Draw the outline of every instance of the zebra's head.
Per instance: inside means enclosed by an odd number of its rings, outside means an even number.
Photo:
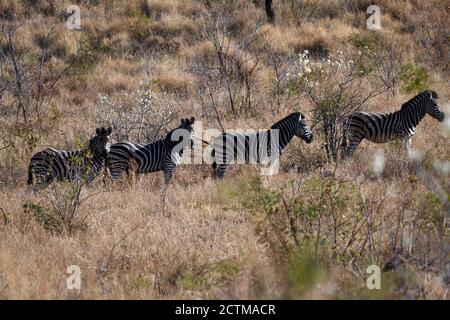
[[[438,98],[438,94],[434,91],[425,91],[424,94],[425,94],[427,99],[426,107],[426,112],[432,117],[436,119],[440,122],[443,122],[445,118],[445,115],[441,108],[438,104],[437,100]]]
[[[300,112],[299,115],[298,121],[296,124],[295,131],[295,135],[303,140],[307,143],[311,143],[313,139],[313,135],[309,128],[308,128],[306,124],[304,115]]]
[[[194,133],[193,129],[193,125],[195,121],[194,117],[189,118],[191,119],[185,118],[186,119],[181,119],[181,123],[179,127],[175,129],[171,132],[169,134],[171,138],[173,145],[177,145],[182,142],[183,142],[182,148],[187,147],[189,142],[187,140],[191,141],[190,142],[190,146],[192,149],[193,145]],[[188,134],[189,138],[187,136]]]
[[[88,148],[94,157],[98,158],[99,159],[106,159],[110,150],[110,142],[109,137],[112,132],[112,128],[110,126],[106,129],[103,127],[96,129],[96,135],[92,138],[90,139]]]

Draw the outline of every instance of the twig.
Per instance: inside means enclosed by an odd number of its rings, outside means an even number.
[[[4,220],[4,225],[6,225],[10,222],[9,221],[8,217],[2,208],[0,206],[0,212],[1,210]]]

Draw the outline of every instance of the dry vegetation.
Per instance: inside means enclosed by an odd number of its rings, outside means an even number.
[[[280,298],[394,298],[447,299],[450,279],[448,212],[449,208],[449,121],[442,125],[428,116],[419,126],[412,145],[423,156],[408,161],[397,143],[378,145],[363,142],[353,159],[335,164],[322,122],[315,121],[330,100],[346,110],[358,107],[373,111],[392,111],[425,87],[439,92],[441,104],[448,114],[449,52],[449,1],[380,0],[382,30],[374,32],[364,28],[370,1],[336,0],[275,0],[276,24],[267,24],[263,0],[204,0],[156,0],[72,1],[81,7],[81,31],[65,29],[66,9],[73,2],[62,0],[1,0],[0,7],[0,299],[61,299]],[[246,166],[233,168],[224,182],[213,182],[207,164],[178,167],[173,185],[169,186],[165,205],[161,198],[162,173],[145,175],[139,190],[131,190],[125,182],[103,185],[99,178],[91,189],[74,190],[70,184],[59,184],[37,194],[26,186],[26,170],[31,154],[48,146],[64,149],[79,149],[99,123],[111,121],[101,97],[117,102],[125,116],[132,104],[128,99],[144,86],[158,97],[159,110],[150,109],[147,121],[155,111],[164,121],[164,130],[175,127],[181,117],[194,116],[203,121],[204,128],[264,128],[296,109],[306,114],[316,138],[310,146],[296,139],[282,156],[280,173],[272,177],[259,177],[256,169]],[[343,52],[346,57],[360,57],[362,76],[343,89],[348,101],[333,100],[336,86],[328,80],[308,91],[309,85],[299,78],[299,54],[308,49],[313,62]],[[381,291],[366,289],[366,268],[373,263],[384,268]],[[66,267],[76,264],[82,270],[82,290],[72,292],[66,288]],[[381,174],[373,171],[374,154],[384,153],[385,165]],[[142,132],[155,132],[154,122]],[[333,80],[343,71],[332,70]]]

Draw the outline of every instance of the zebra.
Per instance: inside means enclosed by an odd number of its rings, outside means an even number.
[[[88,147],[80,151],[70,151],[58,150],[53,148],[49,148],[34,154],[30,160],[28,168],[28,177],[27,184],[43,189],[55,181],[73,181],[77,179],[87,179],[85,180],[89,185],[101,171],[109,151],[110,147],[109,137],[112,131],[111,126],[107,129],[103,128],[96,128],[96,134],[89,142]]]
[[[159,140],[149,144],[145,144],[126,142],[121,142],[111,145],[111,149],[106,162],[106,168],[112,178],[117,180],[125,171],[127,176],[132,179],[131,183],[141,174],[154,172],[163,170],[165,185],[168,185],[172,180],[173,174],[176,167],[179,163],[184,148],[193,146],[193,125],[196,119],[192,117],[189,119],[182,119],[179,127],[174,129],[167,134],[165,138]],[[190,134],[187,140],[186,134]]]
[[[343,139],[342,146],[344,158],[352,155],[363,139],[376,143],[383,143],[398,139],[403,140],[403,146],[409,154],[412,139],[418,124],[427,113],[440,122],[444,121],[445,115],[437,103],[438,95],[435,91],[427,90],[420,93],[402,105],[400,110],[390,113],[379,113],[355,112],[350,115],[344,120],[343,129]]]
[[[304,115],[298,111],[289,115],[272,125],[270,129],[248,134],[236,132],[236,133],[224,132],[214,140],[211,153],[212,169],[213,178],[222,179],[224,178],[228,165],[232,164],[235,158],[244,157],[245,164],[254,163],[260,163],[267,159],[261,158],[265,156],[272,157],[271,147],[275,142],[278,147],[278,153],[275,157],[277,161],[282,151],[295,135],[309,144],[313,139],[313,135],[306,124]],[[274,136],[274,130],[278,130],[278,139],[276,142],[276,136]],[[261,152],[265,152],[264,156]]]

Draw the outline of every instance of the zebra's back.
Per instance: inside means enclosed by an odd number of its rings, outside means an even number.
[[[372,142],[379,143],[383,143],[397,138],[396,136],[396,132],[400,125],[399,116],[396,112],[392,113],[383,113],[355,112],[350,115],[344,125],[344,129],[354,135],[357,135]]]
[[[133,165],[133,170],[137,173],[148,173],[158,171],[163,169],[163,160],[170,156],[170,151],[164,142],[164,140],[160,140],[153,143],[146,145],[138,143],[122,142],[111,145],[109,154],[107,160],[107,166],[110,173],[113,178],[117,178],[121,176],[124,171],[128,171]]]
[[[235,162],[250,164],[259,163],[269,159],[271,155],[271,149],[270,130],[264,130],[253,133],[239,132],[225,132],[215,138],[213,145],[212,154],[213,162],[220,164],[231,164]]]
[[[29,168],[29,176],[28,183],[32,184],[34,179],[37,184],[46,184],[50,183],[55,179],[60,181],[65,180],[70,180],[74,177],[76,168],[75,166],[76,162],[82,161],[84,159],[77,159],[77,151],[69,151],[59,150],[52,148],[48,148],[33,155],[30,161]]]

